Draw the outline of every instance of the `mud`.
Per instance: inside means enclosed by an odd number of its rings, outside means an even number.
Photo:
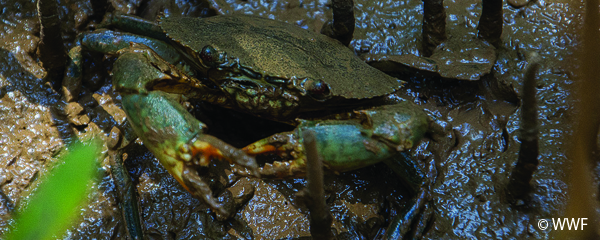
[[[517,9],[504,2],[504,29],[497,59],[491,73],[474,82],[449,81],[418,75],[401,74],[396,76],[408,81],[407,89],[397,96],[419,104],[439,124],[439,131],[423,141],[409,153],[425,168],[433,167],[438,176],[431,176],[434,218],[423,238],[517,238],[552,239],[552,231],[537,229],[537,219],[562,216],[568,194],[565,174],[570,162],[565,156],[566,140],[572,130],[572,95],[573,67],[567,63],[578,44],[577,25],[583,12],[581,2],[540,0],[529,3]],[[57,161],[56,157],[73,139],[95,137],[108,141],[111,130],[116,125],[124,134],[126,140],[133,140],[120,104],[120,97],[113,91],[108,73],[113,60],[89,56],[86,65],[90,67],[78,102],[89,119],[70,123],[67,110],[77,110],[79,106],[67,107],[57,92],[41,80],[44,74],[36,55],[39,27],[34,0],[6,4],[0,16],[0,134],[0,236],[14,222],[12,210],[22,203],[37,184],[36,179],[47,172]],[[309,237],[308,210],[295,199],[295,193],[305,186],[305,179],[267,180],[241,178],[241,186],[255,186],[254,197],[229,221],[219,222],[206,206],[183,189],[140,143],[136,142],[127,148],[125,165],[137,185],[145,234],[151,239],[240,238],[272,239]],[[385,164],[378,164],[364,169],[325,177],[327,200],[334,217],[333,227],[341,239],[367,239],[380,238],[394,216],[405,207],[411,196]],[[422,1],[355,1],[356,30],[350,46],[359,54],[403,55],[408,54],[421,55]],[[540,164],[532,182],[535,188],[528,208],[515,208],[506,202],[504,188],[519,153],[520,91],[529,52],[536,52],[543,58],[538,77],[538,110],[540,138]],[[78,221],[61,238],[70,239],[94,238],[103,239],[125,238],[125,232],[108,163],[104,158],[102,165],[103,178],[92,186],[90,204],[82,207]],[[227,1],[220,11],[259,15],[288,22],[318,32],[331,13],[325,1]],[[286,127],[254,119],[238,113],[223,112],[209,105],[199,104],[193,109],[199,118],[211,127],[211,133],[240,146],[257,138],[261,138]],[[481,1],[454,1],[446,0],[448,39],[470,40],[476,38]],[[85,1],[59,1],[65,44],[70,48],[78,32],[87,30],[96,18],[91,5]],[[117,9],[153,19],[162,2],[150,1],[145,5],[137,1],[113,1]],[[183,2],[167,3],[168,13],[201,16],[212,14],[206,3],[195,1]],[[523,1],[510,1],[520,7]]]

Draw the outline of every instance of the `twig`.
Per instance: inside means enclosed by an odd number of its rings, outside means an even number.
[[[447,39],[445,30],[446,26],[446,14],[445,9],[443,4],[443,0],[424,0],[424,12],[422,28],[423,44],[423,56],[427,57],[431,56],[436,47]]]
[[[333,21],[326,22],[321,30],[321,33],[330,37],[336,39],[346,46],[348,46],[353,38],[353,34],[355,27],[355,21],[353,9],[354,5],[353,0],[332,0]]]
[[[503,19],[502,0],[484,0],[482,4],[482,12],[477,29],[478,29],[478,37],[488,41],[488,42],[498,48],[502,40],[500,38],[502,33],[503,23]]]
[[[524,81],[522,94],[521,121],[520,137],[519,138],[521,142],[518,160],[515,169],[512,171],[508,187],[508,189],[512,203],[520,206],[521,200],[527,200],[527,195],[531,190],[530,182],[533,174],[537,169],[539,163],[538,158],[538,140],[536,94],[536,84],[535,77],[540,64],[536,53],[527,68]]]
[[[319,156],[316,145],[315,134],[312,130],[304,130],[303,133],[304,143],[307,159],[307,168],[308,190],[304,192],[308,195],[303,197],[310,212],[310,231],[313,239],[334,239],[333,234],[331,231],[331,227],[333,219],[325,202],[325,198],[323,186],[323,170],[321,157]]]
[[[38,46],[39,56],[41,62],[47,73],[45,77],[45,81],[49,81],[55,89],[59,89],[64,75],[64,70],[67,58],[66,52],[61,34],[61,28],[59,16],[57,12],[57,5],[56,0],[38,0],[37,6],[38,10],[38,16],[40,20],[40,42]]]

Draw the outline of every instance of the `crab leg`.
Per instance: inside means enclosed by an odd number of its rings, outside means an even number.
[[[415,235],[421,235],[421,231],[426,227],[428,221],[432,215],[432,211],[429,205],[427,205],[429,198],[429,190],[424,188],[413,197],[409,203],[409,207],[397,215],[391,222],[386,232],[384,239],[388,240],[408,238],[413,239]],[[416,229],[409,233],[411,230],[411,225],[416,225]]]
[[[154,22],[146,20],[142,18],[136,16],[128,15],[116,12],[111,12],[105,14],[103,19],[99,27],[100,28],[115,27],[124,31],[136,34],[145,36],[149,38],[162,40],[163,41],[168,41],[166,35],[162,29]]]
[[[63,93],[67,102],[76,101],[81,87],[82,67],[83,62],[82,51],[87,50],[112,55],[116,55],[119,50],[128,48],[131,42],[140,43],[150,47],[156,52],[160,53],[161,57],[171,64],[175,64],[181,60],[177,50],[163,41],[158,40],[133,34],[116,32],[108,30],[98,30],[93,32],[80,34],[76,42],[77,46],[72,48],[69,52],[69,60],[67,64],[65,76],[62,83],[63,87]]]
[[[426,175],[420,168],[405,164],[410,162],[408,154],[402,153],[384,161],[387,166],[391,168],[402,180],[404,184],[412,190],[413,196],[408,203],[406,208],[400,212],[392,219],[383,239],[401,239],[405,238],[412,239],[419,239],[429,225],[433,215],[433,210],[430,205],[431,195],[431,178],[434,178],[437,174],[435,169],[433,159],[429,163],[429,170]]]
[[[119,50],[128,48],[131,42],[143,44],[149,47],[160,55],[163,59],[172,64],[177,64],[181,62],[181,56],[175,48],[166,42],[167,40],[166,36],[155,23],[136,17],[113,13],[108,13],[100,26],[117,26],[122,29],[130,30],[134,34],[101,29],[88,33],[83,33],[79,35],[76,42],[77,46],[73,47],[68,54],[69,57],[62,85],[63,94],[67,102],[71,102],[76,101],[81,87],[82,67],[83,60],[82,51],[86,50],[90,51],[99,52],[110,55],[116,55]]]
[[[120,56],[114,65],[113,85],[121,95],[123,108],[127,115],[128,120],[135,132],[142,140],[148,149],[158,158],[161,163],[180,184],[196,197],[203,199],[217,214],[227,214],[220,204],[213,198],[211,190],[201,179],[195,169],[198,166],[207,166],[212,158],[224,159],[250,169],[253,174],[257,176],[257,165],[253,157],[249,156],[244,152],[212,136],[204,134],[206,126],[189,113],[179,102],[176,95],[153,89],[161,83],[172,82],[176,85],[182,82],[191,82],[192,80],[173,66],[165,62],[154,52],[145,46],[133,44],[130,48],[119,51]],[[189,87],[200,87],[199,85]]]
[[[132,239],[143,239],[143,235],[142,224],[140,220],[139,202],[135,186],[132,182],[128,173],[123,164],[122,153],[120,149],[116,151],[110,151],[109,160],[112,178],[115,184],[117,191],[117,195],[119,199],[119,204],[122,210],[122,218],[125,223],[128,236]]]

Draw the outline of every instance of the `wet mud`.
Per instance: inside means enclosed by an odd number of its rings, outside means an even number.
[[[573,66],[568,63],[579,42],[578,31],[582,13],[581,2],[554,0],[541,1],[511,1],[504,3],[504,27],[496,62],[490,72],[475,81],[459,81],[410,70],[390,73],[407,82],[406,88],[395,96],[415,103],[433,118],[437,129],[408,153],[424,169],[432,169],[431,203],[434,218],[428,223],[423,237],[428,239],[513,238],[550,239],[553,231],[537,228],[537,219],[562,216],[569,193],[566,182],[566,171],[570,162],[566,156],[566,140],[572,131],[572,105],[576,99],[572,96]],[[38,179],[56,164],[58,155],[75,139],[99,138],[109,143],[113,127],[118,127],[127,141],[135,141],[120,105],[120,97],[112,88],[109,72],[114,59],[91,54],[86,57],[84,83],[76,105],[67,105],[42,77],[44,73],[36,52],[40,28],[34,1],[21,0],[5,6],[0,16],[0,157],[0,237],[14,223],[13,212],[35,188]],[[234,184],[237,193],[254,190],[254,196],[228,221],[218,221],[205,204],[194,198],[177,183],[140,142],[136,141],[126,148],[125,166],[137,187],[140,204],[143,230],[149,239],[302,239],[310,236],[307,208],[297,200],[295,194],[306,186],[305,179],[269,180],[224,175],[216,170],[228,167],[215,162],[207,173],[216,192]],[[361,169],[325,177],[325,194],[334,219],[332,226],[339,239],[380,239],[393,217],[404,210],[412,196],[390,169],[382,163]],[[355,0],[356,29],[350,47],[359,55],[422,55],[421,41],[422,1],[361,1]],[[110,3],[118,10],[153,20],[163,5],[172,15],[207,16],[216,12],[257,15],[288,22],[316,32],[332,15],[327,1],[245,1],[223,0],[218,10],[207,9],[210,4],[200,1],[147,2],[114,0]],[[537,87],[540,150],[540,164],[532,180],[532,197],[528,206],[512,206],[505,198],[505,187],[516,162],[519,148],[520,100],[524,72],[530,52],[536,52],[542,58]],[[76,223],[60,238],[69,239],[124,239],[126,234],[116,191],[105,150],[102,160],[102,179],[92,185],[89,204],[82,207]],[[193,113],[210,127],[210,133],[239,147],[278,131],[290,130],[289,126],[269,122],[202,103],[193,103]],[[447,1],[445,2],[447,17],[446,29],[449,41],[476,41],[478,20],[481,13],[481,1]],[[86,1],[58,1],[66,49],[71,48],[78,33],[95,27],[99,11]],[[87,117],[72,120],[73,112],[82,113]]]

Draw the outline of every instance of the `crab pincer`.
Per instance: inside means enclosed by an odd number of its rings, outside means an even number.
[[[180,95],[163,91],[169,85],[169,90],[178,92],[177,83],[191,81],[184,73],[159,58],[154,51],[143,45],[133,44],[130,48],[119,51],[119,57],[114,66],[113,86],[121,93],[123,108],[127,115],[129,122],[138,136],[169,172],[182,186],[196,197],[203,199],[217,214],[228,214],[212,195],[212,191],[197,172],[195,168],[207,166],[212,159],[223,159],[248,168],[252,175],[259,176],[255,159],[244,152],[212,136],[205,134],[206,126],[189,113],[179,102]],[[124,71],[123,68],[131,69],[136,71]]]
[[[424,136],[429,124],[428,119],[422,111],[414,111],[410,103],[399,103],[394,105],[381,106],[370,110],[363,110],[355,111],[348,119],[312,120],[300,120],[300,124],[294,131],[275,134],[246,146],[243,150],[251,155],[276,154],[285,160],[266,165],[260,169],[260,174],[265,177],[285,178],[290,177],[300,177],[305,175],[306,159],[302,136],[302,131],[309,129],[315,133],[317,149],[323,158],[323,165],[330,171],[337,173],[353,170],[377,163],[410,149]]]

